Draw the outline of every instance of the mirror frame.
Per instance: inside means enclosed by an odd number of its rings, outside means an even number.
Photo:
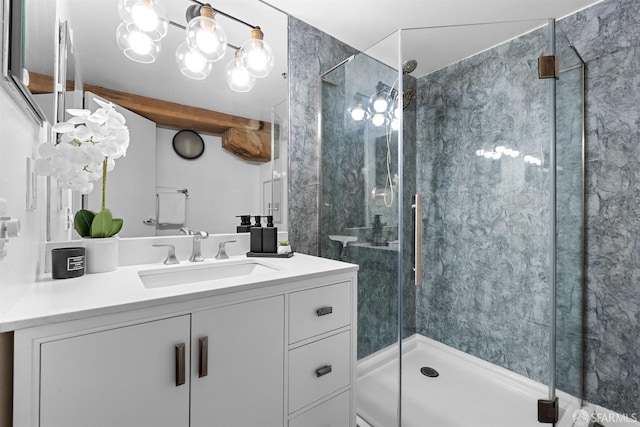
[[[23,41],[24,27],[24,0],[2,0],[2,76],[12,90],[9,91],[16,101],[27,106],[29,112],[34,118],[38,124],[48,123],[46,116],[33,97],[27,86],[24,82],[23,69],[22,65],[24,62]]]

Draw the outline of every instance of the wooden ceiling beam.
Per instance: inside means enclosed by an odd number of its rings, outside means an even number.
[[[217,135],[223,135],[231,128],[249,131],[258,131],[270,133],[270,123],[214,111],[132,94],[98,86],[86,84],[84,90],[89,91],[153,121],[159,126],[177,129],[187,129]],[[53,88],[53,80],[51,76],[35,73],[30,73],[29,89],[33,94],[51,93]],[[68,81],[67,90],[73,90],[73,82]]]
[[[251,131],[265,130],[269,131],[270,127],[260,120],[250,119],[209,110],[127,93],[97,86],[86,84],[83,88],[115,103],[155,122],[160,126],[178,129],[188,129],[217,135],[221,135],[231,128],[241,129]]]

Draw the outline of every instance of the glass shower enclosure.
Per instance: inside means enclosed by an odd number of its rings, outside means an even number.
[[[361,426],[538,426],[538,418],[559,416],[558,425],[572,425],[571,413],[580,407],[582,349],[583,127],[582,62],[552,21],[540,20],[401,30],[322,75],[319,237],[321,256],[358,264],[358,350],[356,408]],[[470,41],[462,59],[451,57],[446,41],[462,34]],[[539,57],[556,55],[559,59],[558,70],[547,79],[540,78]],[[481,51],[474,41],[491,36],[495,47]],[[429,64],[414,59],[428,50]]]

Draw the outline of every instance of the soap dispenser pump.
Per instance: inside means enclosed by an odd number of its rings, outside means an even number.
[[[245,233],[250,232],[251,226],[252,228],[251,221],[251,215],[240,215],[236,217],[242,218],[241,219],[241,223],[237,228],[237,233]]]

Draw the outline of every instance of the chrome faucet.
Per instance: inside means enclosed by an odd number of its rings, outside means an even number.
[[[191,257],[189,259],[190,262],[200,262],[204,261],[201,251],[201,240],[209,237],[209,233],[205,231],[192,230],[187,227],[183,227],[179,230],[183,233],[189,235],[193,235],[193,248]]]
[[[226,243],[233,243],[237,241],[235,240],[225,240],[227,241],[222,241],[219,243],[219,247],[218,252],[215,256],[216,259],[228,259],[229,257],[227,253],[226,254],[226,249],[225,247]]]

